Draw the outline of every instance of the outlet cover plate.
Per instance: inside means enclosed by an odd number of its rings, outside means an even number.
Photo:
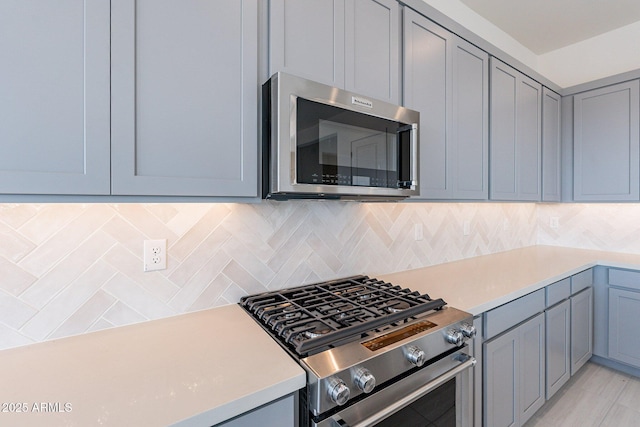
[[[157,239],[155,240],[144,240],[144,252],[143,256],[144,266],[144,272],[162,270],[166,269],[167,255],[167,239]]]

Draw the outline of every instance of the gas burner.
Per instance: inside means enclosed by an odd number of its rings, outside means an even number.
[[[270,312],[277,310],[281,310],[283,311],[289,309],[291,309],[292,304],[289,302],[282,302],[282,303],[266,306],[261,309],[261,313],[260,314],[264,315],[271,314]]]
[[[326,325],[319,321],[310,322],[306,327],[311,328],[303,332],[303,334],[306,338],[311,339],[316,338],[331,332],[331,329]]]
[[[356,308],[353,304],[346,304],[339,307],[336,307],[337,312],[335,316],[333,316],[337,319],[343,319],[352,315],[350,312]]]
[[[406,302],[401,300],[392,300],[387,302],[387,306],[384,308],[390,313],[396,313],[405,310],[411,306]]]

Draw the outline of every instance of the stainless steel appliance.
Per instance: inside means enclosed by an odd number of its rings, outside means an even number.
[[[277,73],[263,85],[263,197],[275,199],[305,198],[368,199],[399,199],[418,194],[418,134],[419,112],[283,73]]]
[[[472,315],[448,306],[444,301],[365,276],[356,276],[343,279],[245,297],[239,304],[307,370],[307,387],[300,394],[300,425],[316,427],[428,425],[433,426],[470,426],[472,422],[471,379],[475,359],[467,354],[467,340],[475,335]]]

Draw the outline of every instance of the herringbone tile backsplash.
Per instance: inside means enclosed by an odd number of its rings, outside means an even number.
[[[333,202],[263,202],[254,204],[6,204],[0,208],[0,349],[178,314],[236,302],[243,295],[357,274],[376,275],[420,267],[535,244],[537,240],[547,244],[601,244],[620,223],[611,221],[611,213],[584,211],[584,206],[516,204],[472,203],[467,204],[407,203],[373,204]],[[168,270],[143,273],[142,253],[143,240],[168,238]],[[611,243],[605,248],[640,250],[639,240],[620,228],[618,243]],[[545,230],[543,216],[560,216],[560,230]],[[422,226],[424,239],[415,240],[415,225]],[[463,224],[469,221],[470,235],[463,235]],[[600,227],[601,235],[590,228],[593,221]],[[572,224],[577,217],[583,225]],[[585,229],[592,234],[584,238]]]

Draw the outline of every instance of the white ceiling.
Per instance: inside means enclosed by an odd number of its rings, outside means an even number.
[[[507,33],[536,54],[543,54],[604,33],[640,20],[640,0],[462,0],[460,1]]]

